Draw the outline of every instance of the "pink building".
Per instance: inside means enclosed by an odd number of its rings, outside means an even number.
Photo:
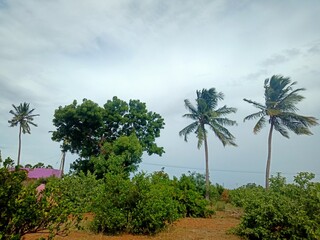
[[[58,178],[62,177],[61,176],[62,171],[60,170],[55,169],[41,168],[33,168],[35,169],[29,168],[22,168],[22,170],[26,170],[28,173],[28,179],[32,179],[47,178],[53,176]]]

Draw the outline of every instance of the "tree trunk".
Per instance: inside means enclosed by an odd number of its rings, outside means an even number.
[[[61,172],[61,178],[62,178],[64,174],[64,170],[65,160],[66,152],[64,151],[62,151],[62,156],[60,168]]]
[[[271,150],[272,138],[273,128],[274,126],[271,118],[271,123],[268,139],[268,154],[266,168],[265,185],[265,186],[268,191],[269,187],[269,181],[270,173],[271,157]]]
[[[21,146],[21,137],[22,127],[20,123],[19,128],[19,142],[18,151],[18,155],[17,166],[21,165],[20,164],[20,160]]]
[[[204,133],[204,137],[205,153],[206,170],[206,177],[205,175],[206,181],[206,200],[209,200],[210,198],[210,193],[209,195],[210,190],[209,173],[209,169],[208,154],[208,150],[207,137],[205,131]]]

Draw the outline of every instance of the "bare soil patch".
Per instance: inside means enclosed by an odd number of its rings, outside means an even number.
[[[229,229],[238,225],[240,221],[238,212],[232,211],[220,211],[211,218],[186,218],[178,220],[162,232],[154,236],[145,236],[125,234],[117,236],[108,236],[100,234],[99,235],[91,233],[88,231],[73,231],[66,237],[58,236],[54,239],[61,240],[69,239],[72,240],[145,240],[193,240],[211,239],[218,240],[237,240],[241,239],[240,237],[226,233]],[[24,236],[23,240],[35,240],[41,237],[45,237],[46,233],[35,233]]]

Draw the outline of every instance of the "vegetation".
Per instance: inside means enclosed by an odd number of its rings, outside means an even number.
[[[118,139],[125,136],[129,137],[134,133],[142,148],[143,152],[147,152],[149,155],[154,154],[161,155],[164,151],[162,147],[158,147],[154,140],[160,136],[160,131],[164,126],[164,119],[158,114],[147,110],[146,105],[138,100],[130,100],[128,103],[115,97],[111,100],[108,100],[106,104],[102,107],[90,100],[84,99],[81,105],[75,101],[71,104],[64,107],[60,107],[55,111],[53,123],[57,129],[52,132],[52,140],[62,143],[62,152],[69,151],[73,153],[78,153],[80,157],[77,161],[73,163],[71,167],[77,172],[82,171],[86,173],[88,171],[94,173],[95,167],[92,157],[97,157],[101,154],[100,149],[106,144],[112,145]]]
[[[240,224],[234,232],[247,239],[320,239],[320,184],[311,182],[314,177],[313,173],[299,173],[295,178],[293,184],[286,184],[285,178],[280,175],[270,178],[270,189],[267,191],[261,187],[252,185],[248,185],[232,191],[232,201],[235,205],[243,207],[245,211]]]
[[[59,187],[52,182],[48,183],[44,192],[38,193],[36,192],[36,188],[39,183],[33,183],[25,184],[26,176],[26,172],[18,169],[10,171],[6,168],[0,168],[0,206],[1,210],[0,225],[0,239],[20,239],[24,234],[41,230],[48,229],[50,233],[48,238],[51,239],[56,235],[66,235],[71,226],[77,226],[80,220],[79,216],[70,205]]]
[[[209,168],[208,151],[207,134],[206,125],[211,129],[221,142],[222,142],[223,146],[228,145],[236,146],[235,141],[234,143],[235,137],[223,126],[231,126],[236,125],[236,122],[224,117],[225,115],[236,112],[236,108],[230,108],[226,106],[217,109],[218,101],[224,99],[224,95],[220,92],[216,92],[215,88],[208,89],[210,90],[205,89],[196,92],[197,96],[196,101],[196,107],[192,105],[188,99],[185,100],[185,107],[190,112],[185,114],[182,116],[190,119],[194,121],[189,125],[181,130],[179,133],[180,136],[184,136],[184,140],[187,141],[187,138],[190,133],[194,131],[197,136],[198,140],[198,148],[200,148],[204,142],[205,153],[206,171],[206,199],[209,200],[209,191],[210,186],[209,179]]]
[[[109,234],[118,234],[122,232],[127,232],[135,234],[153,234],[158,232],[178,218],[185,217],[204,217],[209,216],[215,212],[209,209],[208,203],[201,194],[196,189],[196,182],[194,182],[192,177],[182,176],[180,180],[176,179],[170,180],[168,175],[161,170],[150,175],[143,173],[136,174],[131,180],[122,175],[116,175],[109,173],[105,175],[104,182],[101,186],[96,199],[93,205],[93,210],[95,217],[91,228],[96,232],[101,232]]]
[[[53,122],[56,129],[52,134],[52,140],[62,142],[62,152],[78,153],[80,157],[72,166],[75,172],[60,178],[47,178],[44,190],[38,188],[43,179],[35,181],[27,179],[26,171],[20,169],[21,133],[30,133],[30,125],[38,126],[31,121],[39,114],[31,114],[35,109],[29,110],[29,104],[24,103],[9,112],[15,116],[9,122],[11,127],[19,125],[19,142],[18,165],[14,168],[14,161],[9,157],[3,161],[0,153],[0,199],[0,239],[19,239],[27,233],[34,232],[45,229],[49,231],[48,240],[57,235],[66,235],[71,228],[80,228],[83,213],[94,213],[90,228],[95,233],[114,234],[128,233],[137,234],[155,234],[176,220],[183,217],[210,217],[217,210],[225,210],[230,203],[244,210],[240,225],[233,232],[246,239],[320,239],[320,184],[312,181],[315,175],[311,173],[300,173],[294,179],[294,183],[288,185],[285,178],[279,175],[269,178],[271,155],[271,143],[273,130],[279,131],[283,136],[289,137],[287,129],[297,134],[311,135],[310,127],[318,124],[317,119],[296,114],[297,109],[295,105],[304,98],[297,93],[305,89],[291,89],[296,82],[291,83],[290,79],[277,75],[265,81],[265,105],[244,99],[258,108],[259,112],[247,116],[244,120],[260,118],[253,129],[255,133],[259,132],[269,119],[270,124],[266,178],[266,189],[251,183],[234,190],[229,190],[218,184],[214,185],[210,184],[209,179],[207,127],[212,130],[224,146],[229,145],[236,146],[235,138],[225,126],[234,126],[236,122],[225,117],[231,113],[236,113],[236,109],[225,106],[218,108],[218,101],[223,100],[224,95],[213,88],[197,91],[196,107],[186,98],[185,103],[188,112],[182,116],[194,121],[179,132],[186,142],[189,134],[194,131],[198,139],[198,148],[205,145],[206,174],[191,173],[171,178],[163,170],[149,174],[143,173],[131,174],[137,171],[143,153],[162,155],[164,151],[163,147],[158,147],[155,141],[164,125],[164,120],[159,114],[147,111],[146,105],[138,100],[131,100],[127,103],[115,97],[102,107],[92,101],[85,99],[79,106],[75,100],[72,104],[56,109]],[[26,168],[47,167],[42,162],[33,166],[27,163]]]
[[[14,127],[19,125],[19,142],[18,153],[17,166],[21,165],[20,164],[21,144],[21,133],[26,134],[26,133],[30,134],[31,133],[30,124],[36,127],[38,125],[33,122],[34,118],[35,117],[40,115],[38,114],[32,114],[35,109],[30,110],[29,106],[30,104],[25,102],[24,103],[20,103],[20,105],[16,107],[13,103],[12,105],[14,109],[15,110],[10,110],[10,112],[13,116],[13,118],[7,122],[10,124],[10,127]]]
[[[256,135],[266,124],[267,120],[270,123],[270,127],[268,141],[268,153],[266,169],[265,184],[267,190],[269,187],[269,182],[271,158],[271,147],[273,130],[278,131],[283,137],[289,138],[288,130],[292,131],[296,134],[301,135],[310,135],[312,134],[308,127],[317,125],[317,119],[313,117],[299,115],[295,113],[299,110],[295,105],[305,98],[298,93],[306,89],[303,88],[293,89],[293,87],[297,82],[291,82],[290,78],[278,75],[274,75],[269,79],[265,80],[264,84],[265,94],[264,92],[265,100],[265,105],[244,98],[244,100],[260,110],[244,118],[244,120],[259,119],[253,130]]]

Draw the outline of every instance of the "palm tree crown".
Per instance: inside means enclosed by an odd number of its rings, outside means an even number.
[[[19,125],[19,141],[18,158],[18,162],[17,164],[19,167],[20,163],[21,141],[21,132],[24,134],[28,133],[29,134],[31,133],[30,124],[36,127],[37,127],[37,124],[33,123],[34,117],[39,116],[39,114],[32,114],[35,109],[29,109],[29,103],[24,102],[22,105],[22,103],[18,106],[12,105],[14,109],[9,111],[13,116],[13,118],[7,122],[10,124],[10,127],[14,127]]]
[[[268,154],[266,172],[266,188],[269,188],[269,178],[271,155],[271,149],[272,133],[273,129],[279,132],[283,137],[289,138],[288,130],[300,135],[312,135],[312,133],[309,129],[309,127],[317,125],[317,119],[310,116],[303,116],[296,113],[299,109],[295,105],[304,99],[304,97],[298,93],[306,89],[303,88],[293,89],[293,86],[297,84],[297,82],[291,82],[290,78],[279,75],[274,75],[269,79],[265,80],[264,84],[265,94],[264,92],[265,101],[264,105],[251,100],[243,99],[260,110],[258,112],[251,114],[244,118],[244,121],[248,120],[259,119],[252,130],[256,134],[265,126],[268,120],[270,127],[268,142]]]
[[[269,123],[273,125],[275,130],[285,137],[289,138],[288,130],[292,131],[296,134],[301,135],[312,135],[309,127],[317,125],[317,119],[313,117],[302,116],[297,114],[298,109],[295,105],[305,98],[297,92],[306,90],[304,88],[300,88],[293,90],[293,86],[297,84],[297,82],[291,82],[290,78],[277,75],[273,75],[270,79],[266,79],[264,83],[265,93],[264,92],[265,100],[265,105],[246,99],[243,100],[252,104],[261,111],[259,111],[244,118],[244,121],[259,118],[253,130],[256,135],[266,124],[268,116],[269,120]]]
[[[198,140],[198,147],[199,149],[202,145],[207,132],[206,128],[205,130],[205,125],[208,125],[222,143],[224,147],[226,145],[231,145],[236,146],[236,143],[234,142],[235,138],[223,125],[230,126],[236,125],[236,121],[230,120],[224,116],[231,113],[234,113],[238,110],[235,108],[230,108],[226,106],[216,109],[219,100],[223,100],[224,96],[222,92],[217,93],[214,87],[209,90],[205,89],[196,92],[197,96],[196,103],[196,107],[193,106],[188,99],[184,100],[186,109],[191,113],[184,114],[183,117],[185,117],[194,120],[194,122],[187,126],[179,132],[179,136],[184,136],[184,140],[187,141],[188,136],[191,132],[195,132],[197,136]]]
[[[182,129],[179,133],[180,136],[184,136],[184,140],[187,141],[188,135],[193,132],[195,133],[198,139],[198,148],[200,148],[204,142],[205,146],[206,174],[206,198],[209,199],[209,177],[208,156],[207,135],[206,124],[211,129],[221,142],[222,142],[223,146],[229,145],[236,146],[236,143],[234,142],[235,138],[224,126],[231,126],[236,125],[236,122],[225,117],[225,115],[236,112],[236,108],[230,108],[226,106],[216,109],[218,104],[218,100],[223,100],[224,96],[222,92],[216,92],[215,88],[208,89],[210,90],[204,89],[201,91],[196,91],[197,96],[196,101],[196,107],[193,105],[191,103],[188,99],[184,100],[185,106],[189,113],[184,114],[183,116],[194,121],[191,124]]]

